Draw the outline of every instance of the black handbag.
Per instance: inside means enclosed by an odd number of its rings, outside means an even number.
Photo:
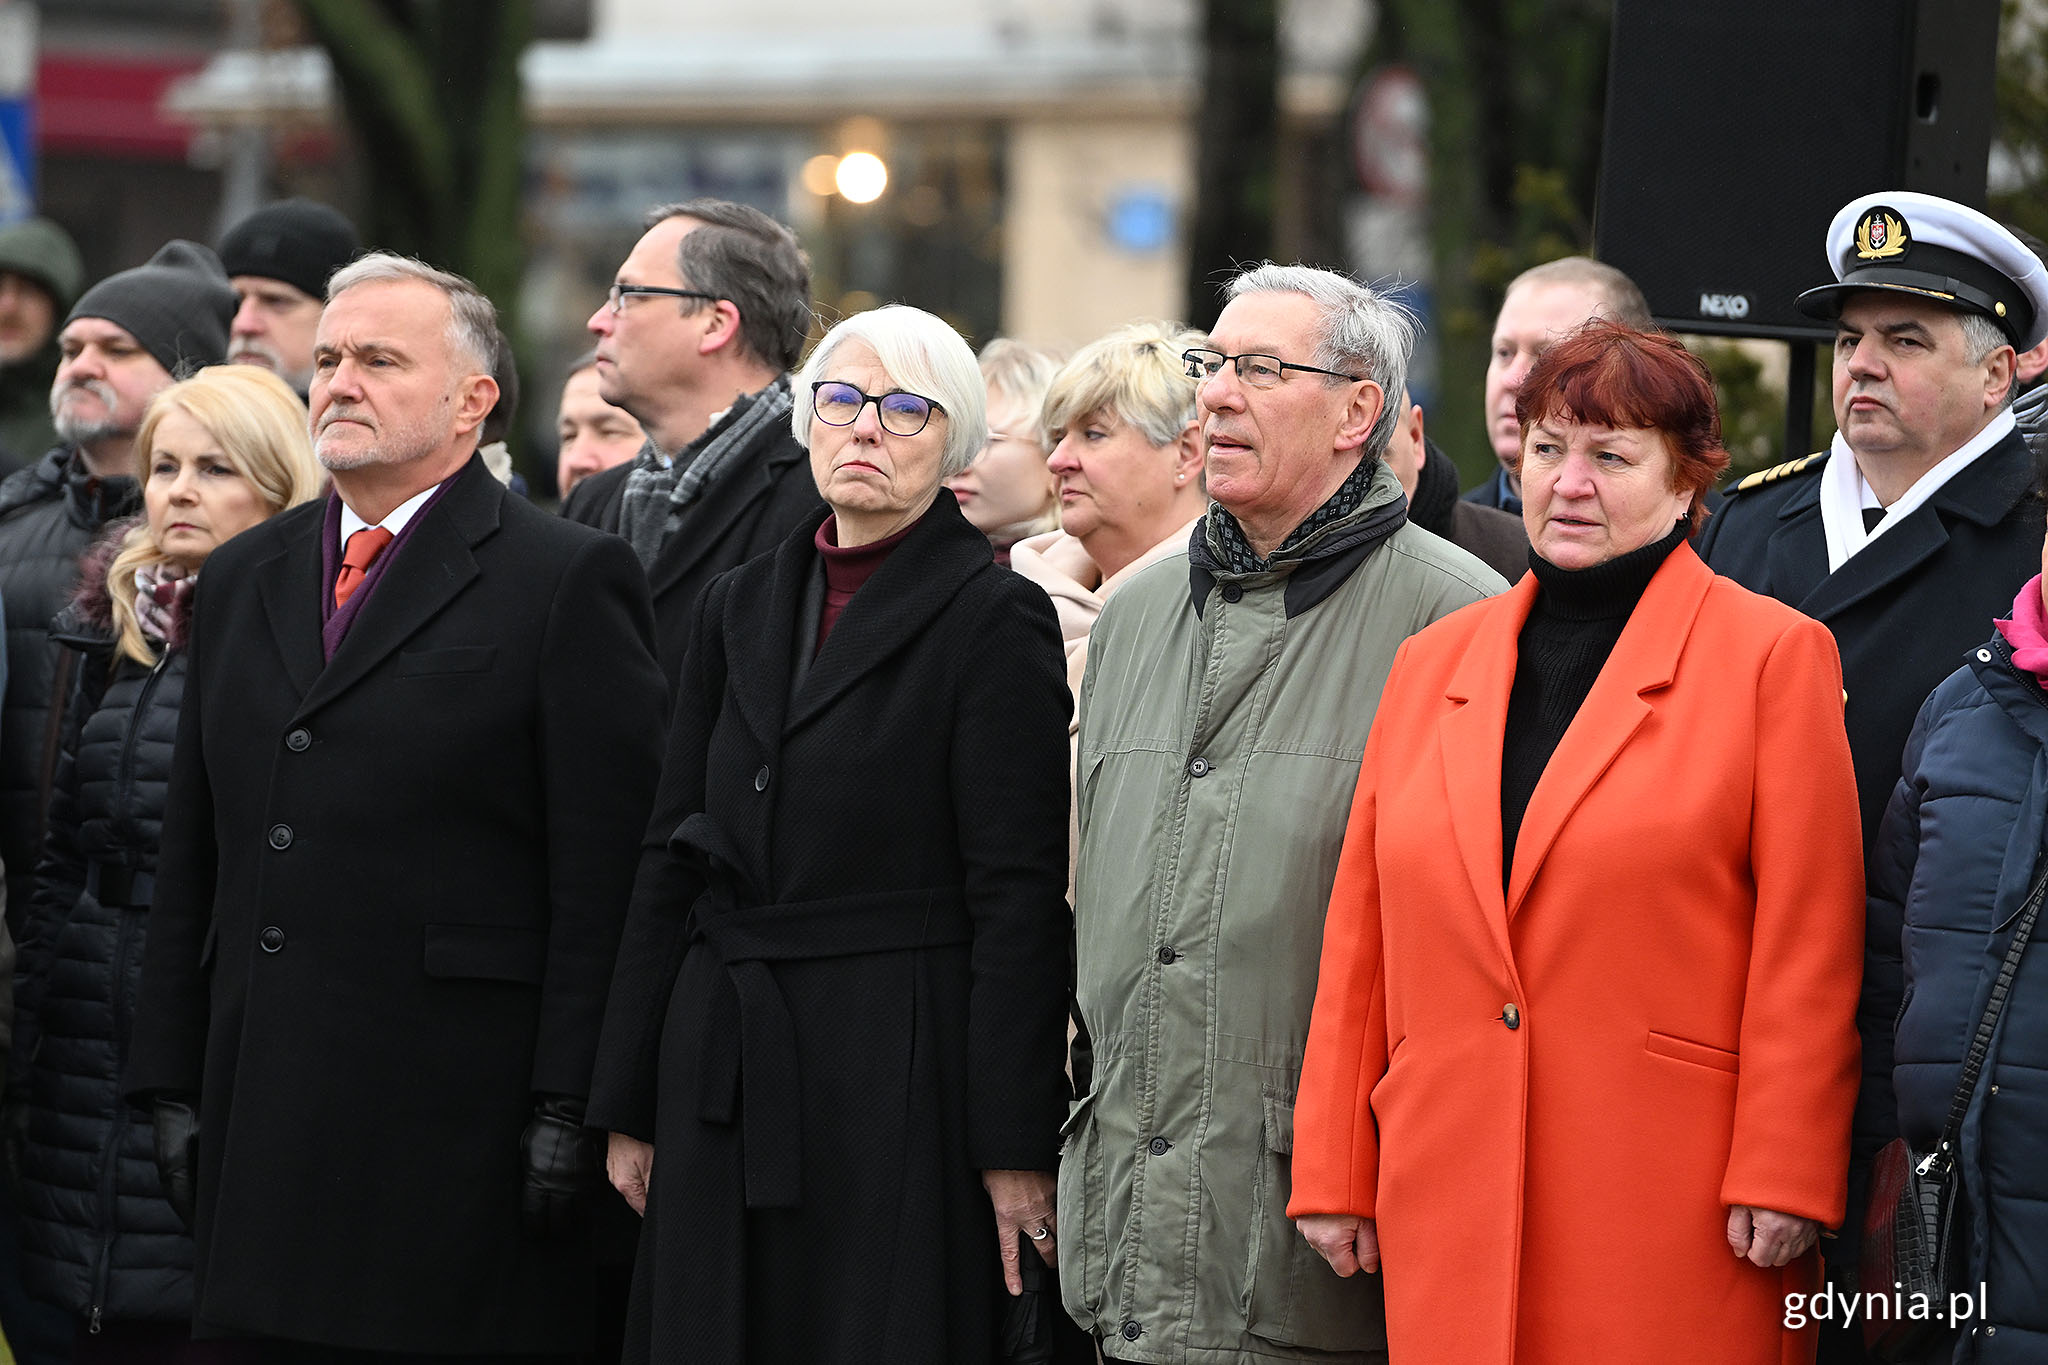
[[[1883,1147],[1873,1161],[1869,1201],[1862,1230],[1859,1272],[1865,1344],[1873,1355],[1885,1362],[1916,1362],[1953,1332],[1953,1325],[1927,1311],[1946,1313],[1950,1294],[1958,1289],[1964,1261],[1955,1168],[1961,1129],[2016,973],[2048,888],[2048,869],[2043,870],[2023,907],[1982,1016],[1966,1054],[1952,1106],[1934,1151],[1916,1151],[1901,1137]],[[1902,1310],[1918,1304],[1922,1312],[1909,1318]]]

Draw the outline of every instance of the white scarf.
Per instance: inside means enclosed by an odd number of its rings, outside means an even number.
[[[1838,431],[1830,446],[1830,457],[1823,470],[1820,497],[1830,573],[1838,571],[1849,558],[1904,519],[1945,484],[2014,429],[2015,419],[2009,408],[1996,414],[1979,433],[1920,477],[1900,498],[1885,509],[1885,516],[1869,532],[1864,529],[1862,509],[1879,504],[1866,483],[1846,441]]]

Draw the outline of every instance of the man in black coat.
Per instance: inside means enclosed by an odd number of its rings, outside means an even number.
[[[2048,336],[2048,272],[2012,234],[1975,210],[1925,195],[1892,191],[1856,199],[1836,214],[1827,247],[1838,282],[1801,295],[1802,310],[1836,323],[1832,396],[1839,430],[1832,448],[1744,478],[1705,529],[1699,549],[1712,569],[1804,611],[1830,628],[1842,653],[1847,719],[1868,850],[1900,772],[1904,743],[1926,696],[1983,640],[1990,620],[2009,613],[2015,593],[2039,569],[2044,527],[2033,463],[2011,415],[2015,354]],[[1866,1038],[1863,1112],[1891,1114],[1890,1031],[1902,993],[1899,922],[1869,924],[1861,1021]],[[1892,1133],[1863,1131],[1854,1140],[1859,1167]],[[1831,1259],[1853,1257],[1853,1235],[1846,1235]],[[1860,1216],[1859,1189],[1852,1183],[1852,1225]]]
[[[620,268],[606,303],[592,315],[600,395],[637,418],[649,439],[637,458],[584,480],[562,508],[565,517],[623,535],[633,545],[651,580],[660,662],[673,687],[697,599],[712,577],[775,546],[792,529],[814,519],[823,506],[803,450],[791,434],[790,408],[810,396],[791,394],[788,373],[799,360],[811,320],[809,263],[790,230],[755,208],[704,198],[657,208],[647,216],[647,230]]]
[[[153,1105],[167,1191],[196,1203],[195,1332],[264,1339],[271,1358],[308,1361],[340,1349],[402,1354],[561,1355],[586,1349],[591,1335],[589,1244],[575,1225],[576,1201],[601,1179],[580,1120],[638,843],[656,775],[663,701],[644,578],[625,544],[541,513],[504,491],[474,454],[477,428],[495,400],[492,307],[467,282],[395,256],[371,255],[336,273],[319,330],[311,408],[318,452],[336,495],[281,515],[215,551],[200,589],[127,1088]]]

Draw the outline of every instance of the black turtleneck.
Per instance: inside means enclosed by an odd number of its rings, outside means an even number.
[[[1686,539],[1689,523],[1681,521],[1663,539],[1583,570],[1560,569],[1531,549],[1528,558],[1539,588],[1518,640],[1518,660],[1506,715],[1501,783],[1503,885],[1507,883],[1519,830],[1530,799],[1549,760],[1590,691],[1651,578],[1673,550]]]

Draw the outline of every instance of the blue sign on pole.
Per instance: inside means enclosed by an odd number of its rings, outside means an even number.
[[[34,102],[31,96],[0,96],[0,224],[33,216],[35,209],[35,167]]]

